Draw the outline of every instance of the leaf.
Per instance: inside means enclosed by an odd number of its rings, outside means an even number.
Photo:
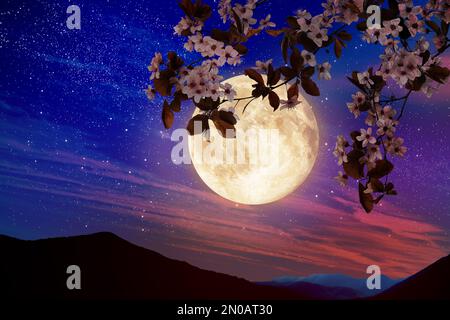
[[[426,51],[420,54],[420,55],[422,58],[422,65],[426,64],[426,62],[430,59],[431,55],[430,51],[428,50],[426,50]]]
[[[373,199],[372,195],[364,192],[365,188],[366,189],[362,183],[360,183],[358,184],[359,188],[359,200],[362,206],[367,213],[370,213],[373,209],[374,202]]]
[[[263,86],[264,86],[264,81],[263,77],[254,69],[250,68],[245,70],[245,75],[246,75],[259,84]]]
[[[193,16],[198,19],[204,22],[205,21],[211,16],[212,11],[210,6],[206,4],[202,4],[204,3],[200,0],[197,0],[194,5],[194,11]]]
[[[270,64],[268,69],[267,80],[267,85],[272,86],[276,85],[280,80],[281,76],[281,72],[280,69],[273,70],[272,64]]]
[[[408,81],[406,85],[405,84],[406,89],[416,91],[420,91],[423,85],[426,81],[426,79],[425,75],[422,74],[421,76],[416,78],[412,81]]]
[[[248,48],[245,46],[241,44],[238,44],[234,46],[234,49],[241,55],[243,55],[247,53],[248,52]]]
[[[381,21],[387,21],[392,20],[398,17],[398,15],[395,15],[393,11],[389,9],[381,8]]]
[[[211,99],[213,98],[207,97],[209,98],[202,98],[197,104],[196,102],[196,107],[203,111],[207,111],[215,109],[219,106],[220,102],[219,100],[215,101]]]
[[[202,114],[198,114],[189,120],[186,130],[187,129],[190,135],[199,134],[209,129],[208,117],[206,115]],[[201,122],[201,132],[195,132],[195,122]]]
[[[270,91],[269,96],[268,94],[270,104],[274,111],[277,110],[280,104],[280,99],[278,95],[273,91]]]
[[[364,165],[360,163],[359,159],[364,156],[364,154],[361,150],[355,149],[349,153],[347,154],[348,162],[344,162],[343,164],[343,168],[347,176],[357,179],[364,177]]]
[[[219,41],[221,41],[225,43],[229,43],[230,41],[230,32],[221,30],[219,29],[213,29],[211,32],[211,37],[216,40]]]
[[[320,96],[320,91],[318,87],[314,81],[309,78],[302,78],[301,84],[303,89],[305,90],[305,92],[312,96]]]
[[[446,80],[449,76],[450,75],[450,71],[448,68],[435,65],[432,65],[428,70],[426,74],[432,79],[437,82],[442,83],[440,84],[445,84]]]
[[[282,29],[277,30],[271,29],[266,29],[266,33],[274,37],[276,37],[282,34],[285,31]]]
[[[379,179],[375,178],[370,178],[370,183],[374,192],[384,192],[385,188],[384,185]]]
[[[228,122],[229,118],[225,114],[225,113],[218,111],[214,111],[211,116],[211,119],[222,137],[227,138],[234,138],[236,137],[234,124]],[[231,118],[232,116],[234,118],[231,112],[225,112],[231,114]],[[227,121],[224,120],[224,118],[227,118]]]
[[[351,41],[352,39],[352,35],[346,31],[344,30],[343,30],[339,32],[338,31],[337,35],[339,38],[345,41]]]
[[[310,66],[309,66],[305,68],[304,68],[301,73],[301,77],[304,78],[310,78],[314,75],[315,71],[315,68]]]
[[[294,70],[289,67],[285,66],[281,66],[283,67],[280,67],[280,71],[283,76],[287,79],[291,79],[295,77],[297,74]]]
[[[161,96],[170,96],[173,85],[170,81],[170,78],[175,74],[170,70],[165,70],[160,72],[160,76],[158,79],[154,79],[154,83],[155,89]]]
[[[395,16],[398,16],[399,15],[399,11],[398,2],[395,0],[390,0],[388,1],[389,3],[389,7],[391,11],[392,11]]]
[[[298,84],[297,82],[293,84],[289,87],[289,88],[287,92],[288,98],[289,99],[290,99],[296,96],[298,97],[299,93]]]
[[[300,53],[300,51],[296,48],[294,48],[291,54],[290,59],[290,63],[292,67],[293,70],[298,74],[302,68],[304,63],[304,60]]]
[[[300,29],[300,27],[298,23],[297,24],[297,19],[295,17],[289,16],[291,17],[288,17],[286,21],[287,21],[287,23],[291,28],[296,30]]]
[[[394,188],[394,187],[393,183],[389,182],[386,186],[386,194],[389,195],[397,195],[397,192]]]
[[[175,112],[179,112],[181,109],[181,99],[179,95],[175,95],[175,96],[171,103],[170,104],[170,109]]]
[[[399,34],[399,35],[402,40],[406,40],[410,38],[411,37],[411,33],[410,33],[408,28],[405,23],[404,19],[401,19],[400,24],[399,24],[403,29]]]
[[[305,32],[302,32],[297,35],[297,40],[298,44],[302,45],[305,49],[306,50],[310,52],[317,52],[315,51],[319,48],[318,47],[313,40],[309,38]]]
[[[386,84],[386,82],[383,78],[382,76],[375,75],[371,75],[370,78],[374,83],[375,84],[371,87],[376,91],[379,92],[383,89]]]
[[[172,51],[171,50],[168,54],[168,59],[169,63],[168,67],[173,71],[175,71],[182,67],[184,63],[183,59],[180,57],[178,57],[176,53]]]
[[[367,30],[367,23],[364,19],[364,21],[362,21],[356,25],[356,28],[360,31],[365,32],[363,31]]]
[[[382,199],[384,196],[384,194],[379,195],[375,200],[374,198],[373,202],[374,204],[378,204]]]
[[[334,51],[337,58],[340,58],[342,54],[342,50],[344,45],[342,41],[340,39],[336,38],[335,37],[335,42]]]
[[[192,0],[181,0],[179,3],[180,8],[181,8],[186,15],[192,17],[194,13],[194,4],[190,1]]]
[[[220,119],[224,121],[230,123],[228,124],[234,125],[238,122],[237,121],[233,114],[233,112],[221,110],[220,109],[217,113]]]
[[[268,95],[271,90],[267,87],[264,85],[256,84],[252,86],[255,88],[252,92],[252,96],[255,98],[262,96],[265,97]]]
[[[162,118],[164,126],[167,129],[171,128],[172,125],[174,120],[174,114],[172,110],[171,110],[167,101],[168,100],[164,100],[163,108],[162,113]]]
[[[390,161],[386,160],[378,160],[377,159],[375,168],[372,169],[368,171],[367,175],[372,178],[381,178],[391,173],[394,168],[393,164]]]

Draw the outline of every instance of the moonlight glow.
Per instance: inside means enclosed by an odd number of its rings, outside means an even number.
[[[280,143],[278,147],[279,152],[278,163],[240,164],[223,164],[199,163],[193,155],[193,150],[198,147],[198,143],[208,144],[208,142],[200,139],[189,138],[189,148],[194,167],[201,178],[214,192],[227,199],[238,203],[249,204],[262,204],[276,201],[288,195],[298,188],[306,179],[313,167],[318,153],[319,135],[317,123],[311,107],[304,97],[298,97],[303,102],[294,109],[272,111],[267,98],[263,100],[259,98],[249,104],[246,111],[241,113],[247,101],[241,101],[236,108],[236,113],[239,118],[236,128],[245,131],[249,129],[278,129]],[[251,96],[253,80],[245,76],[237,76],[225,81],[233,86],[239,97]],[[211,139],[222,139],[225,146],[226,141],[219,134],[211,122]],[[286,91],[283,86],[275,90],[281,99],[286,99]],[[239,137],[226,142],[234,145]],[[230,107],[236,104],[226,102],[225,107]],[[257,145],[261,148],[269,148],[269,146]],[[197,109],[194,114],[198,113]]]

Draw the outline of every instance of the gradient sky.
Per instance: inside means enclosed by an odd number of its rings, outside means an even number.
[[[404,278],[450,252],[450,143],[450,89],[448,85],[430,100],[417,93],[411,100],[398,130],[409,150],[405,158],[395,161],[396,168],[392,178],[400,195],[384,200],[369,216],[360,208],[355,188],[340,188],[333,179],[339,169],[331,153],[336,135],[360,128],[362,123],[354,120],[345,106],[354,90],[345,78],[352,70],[361,70],[377,62],[379,47],[363,45],[357,35],[333,67],[333,80],[319,83],[323,96],[308,99],[313,106],[320,127],[320,153],[313,171],[307,180],[295,193],[276,203],[258,206],[239,205],[221,198],[208,189],[190,166],[175,166],[170,159],[170,131],[164,130],[160,118],[160,99],[149,103],[143,91],[148,82],[147,66],[155,51],[175,50],[190,60],[192,55],[184,55],[181,39],[173,36],[173,27],[182,15],[175,1],[26,1],[8,0],[0,3],[0,233],[27,239],[73,235],[103,231],[112,231],[127,239],[172,258],[181,259],[200,267],[245,277],[251,280],[264,280],[283,275],[306,275],[314,273],[343,273],[364,278],[367,265],[378,264],[386,275]],[[281,63],[278,40],[262,34],[249,43],[250,52],[240,66],[225,70],[226,77],[241,73],[256,60],[272,59]],[[312,1],[269,0],[256,14],[260,18],[271,12],[274,21],[282,26],[283,18],[302,7],[318,14],[320,5]],[[81,6],[81,30],[68,30],[65,25],[66,9],[71,3]],[[173,127],[184,127],[193,109],[186,106]],[[335,63],[334,57],[324,52],[318,58]],[[449,67],[450,57],[447,53],[443,63]],[[219,20],[216,13],[212,21]]]

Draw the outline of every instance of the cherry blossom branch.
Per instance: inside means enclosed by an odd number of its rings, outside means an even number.
[[[153,88],[150,84],[145,92],[150,100],[157,95],[164,97],[162,116],[164,126],[170,129],[174,120],[174,113],[179,112],[182,104],[193,105],[201,111],[189,121],[187,127],[190,134],[198,134],[209,130],[209,119],[224,137],[227,130],[234,130],[237,119],[234,115],[234,110],[240,101],[247,100],[244,109],[257,98],[267,98],[274,111],[296,107],[299,103],[300,90],[311,96],[320,96],[320,90],[315,80],[331,80],[331,64],[326,61],[318,63],[316,55],[320,50],[333,47],[335,56],[339,59],[352,36],[345,29],[355,23],[363,38],[369,45],[376,45],[384,48],[380,64],[361,72],[355,70],[348,78],[358,89],[347,106],[356,118],[364,115],[365,128],[350,132],[351,141],[347,141],[343,135],[338,136],[333,153],[344,170],[335,178],[344,186],[350,177],[357,181],[360,204],[368,213],[384,196],[397,194],[390,177],[394,167],[390,161],[390,157],[402,157],[407,151],[398,129],[412,93],[421,92],[430,97],[438,86],[445,84],[450,75],[450,70],[442,65],[440,55],[447,51],[450,45],[448,35],[450,19],[448,1],[432,0],[422,6],[415,6],[411,0],[388,0],[382,10],[383,18],[378,28],[368,27],[367,9],[369,5],[381,5],[379,0],[327,0],[322,5],[325,11],[313,17],[307,10],[300,10],[286,19],[287,25],[279,30],[272,21],[270,14],[257,20],[255,9],[268,0],[244,0],[245,4],[230,0],[219,0],[218,11],[225,28],[204,29],[212,12],[211,8],[200,0],[181,0],[180,5],[184,15],[174,29],[175,34],[186,38],[185,49],[190,52],[197,52],[201,57],[188,65],[175,52],[169,52],[165,60],[160,52],[155,54],[149,67]],[[267,61],[256,61],[255,67],[245,70],[245,74],[254,81],[252,95],[245,97],[236,97],[236,90],[224,80],[219,71],[224,65],[237,66],[249,49],[244,44],[251,38],[264,32],[272,36],[281,38],[281,54],[285,63],[278,67],[274,66],[271,59]],[[391,82],[406,90],[406,95],[381,99],[386,88],[391,87]],[[281,100],[275,89],[286,85],[287,100]],[[194,132],[194,121],[202,121],[202,132]],[[234,108],[223,109],[224,102],[235,102]],[[434,51],[429,40],[433,36]]]

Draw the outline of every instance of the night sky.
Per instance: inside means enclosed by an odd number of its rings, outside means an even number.
[[[355,89],[344,77],[354,70],[361,70],[378,63],[381,47],[363,44],[358,33],[337,62],[333,54],[321,53],[317,60],[332,62],[332,81],[319,81],[322,97],[308,98],[313,108],[320,128],[320,151],[315,167],[305,183],[293,194],[273,204],[253,206],[235,204],[216,195],[200,180],[192,166],[171,163],[170,152],[174,144],[161,122],[161,100],[148,101],[143,90],[149,82],[148,65],[155,51],[176,51],[188,61],[196,57],[183,51],[183,39],[173,35],[173,27],[183,15],[175,0],[159,1],[128,0],[108,1],[31,1],[9,0],[0,3],[0,233],[27,239],[111,231],[133,242],[172,258],[181,259],[200,267],[257,280],[269,279],[280,275],[306,275],[314,273],[343,273],[364,278],[367,265],[378,264],[385,274],[395,278],[408,276],[450,252],[450,125],[450,86],[443,87],[430,100],[418,93],[411,99],[398,131],[409,150],[404,158],[395,160],[396,169],[391,177],[400,195],[384,200],[369,216],[360,208],[355,187],[342,188],[333,179],[339,169],[332,153],[336,135],[363,128],[363,120],[355,120],[345,107]],[[278,65],[282,61],[278,40],[263,34],[248,42],[249,52],[241,65],[225,69],[225,77],[240,74],[257,60],[273,59]],[[255,12],[260,19],[271,13],[273,21],[282,27],[285,17],[302,7],[319,14],[319,1],[270,0]],[[66,7],[75,3],[81,7],[81,30],[67,30],[66,25]],[[174,128],[184,127],[193,109],[187,105],[175,121]],[[216,12],[207,27],[220,22]],[[450,65],[450,54],[443,57],[445,66]]]

